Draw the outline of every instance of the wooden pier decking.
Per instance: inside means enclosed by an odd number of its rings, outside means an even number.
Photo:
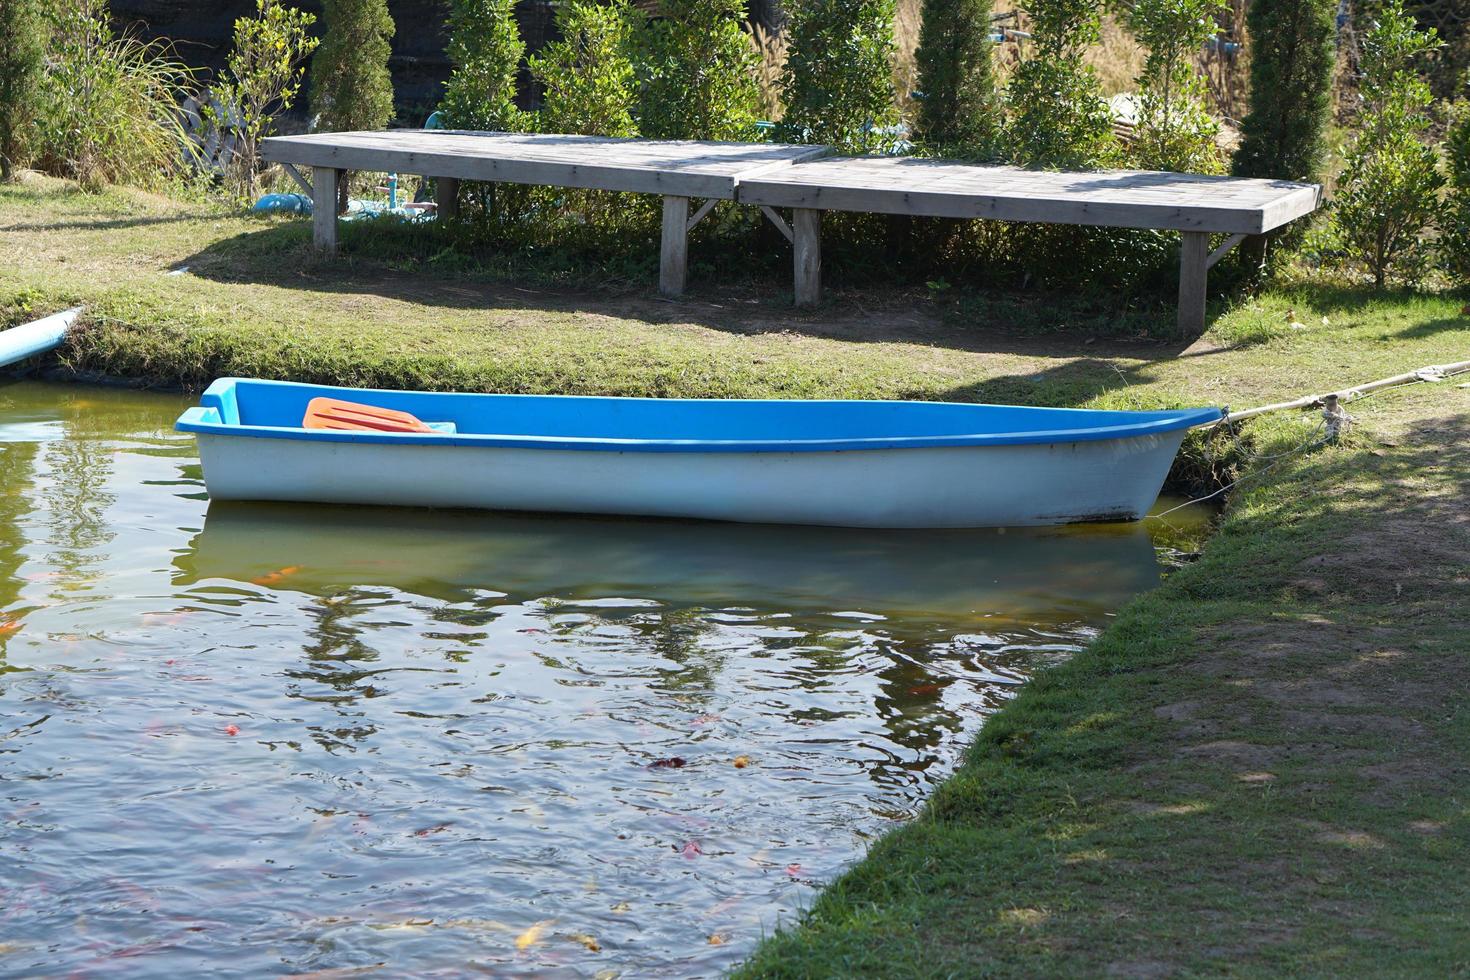
[[[720,199],[759,207],[793,244],[795,302],[804,306],[820,301],[820,215],[825,210],[1170,230],[1182,233],[1178,323],[1184,333],[1204,330],[1207,269],[1246,236],[1266,233],[1316,209],[1322,189],[1314,184],[1141,171],[1053,172],[915,158],[831,158],[826,146],[646,140],[567,135],[402,130],[381,132],[326,133],[265,139],[261,157],[285,164],[315,199],[315,243],[324,249],[335,250],[337,185],[342,171],[405,172],[437,177],[440,216],[454,216],[460,179],[655,194],[664,198],[659,290],[672,297],[682,293],[686,280],[688,234]],[[309,166],[314,174],[309,184],[293,167]],[[1228,235],[1212,252],[1210,235]],[[789,224],[776,210],[790,208]],[[692,200],[705,202],[690,215]]]
[[[306,189],[313,196],[316,245],[330,251],[336,248],[336,184],[341,171],[400,172],[436,177],[440,216],[453,216],[457,208],[459,180],[468,180],[656,194],[664,197],[660,289],[665,295],[680,296],[686,283],[688,234],[719,200],[733,200],[738,181],[830,153],[828,147],[757,143],[664,141],[573,135],[463,132],[443,130],[396,130],[388,131],[324,133],[267,138],[260,151],[264,160],[312,168],[313,177]],[[704,201],[691,218],[690,203],[697,198]]]

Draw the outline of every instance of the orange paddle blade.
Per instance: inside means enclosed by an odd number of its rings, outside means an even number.
[[[412,414],[369,405],[318,396],[310,401],[302,425],[308,429],[324,429],[344,431],[370,431],[428,433],[434,430]]]

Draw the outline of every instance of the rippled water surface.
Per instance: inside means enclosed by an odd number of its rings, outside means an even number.
[[[191,441],[170,430],[185,398],[76,387],[0,382],[0,975],[266,973],[381,967],[383,974],[539,973],[574,976],[688,976],[720,973],[862,853],[867,841],[911,814],[981,723],[1035,667],[1074,652],[1123,601],[1159,580],[1154,547],[1142,528],[1117,526],[1038,531],[901,533],[316,507],[208,505]]]

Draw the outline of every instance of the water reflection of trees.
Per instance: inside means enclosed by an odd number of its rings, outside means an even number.
[[[372,682],[379,671],[361,666],[378,663],[380,656],[363,638],[363,628],[352,621],[355,617],[374,609],[381,603],[381,596],[367,590],[356,588],[312,599],[305,610],[312,621],[306,632],[314,641],[302,648],[308,660],[304,666],[286,670],[288,678],[309,686],[288,691],[288,695],[301,700],[332,705],[341,720],[336,727],[308,726],[314,740],[328,751],[363,741],[377,730],[357,706],[360,700],[377,696],[381,693]]]
[[[18,575],[25,561],[24,554],[25,539],[22,530],[22,521],[31,509],[30,492],[33,487],[33,470],[39,444],[27,442],[0,445],[0,610],[7,608],[20,597],[22,583]],[[0,634],[0,649],[3,649],[4,637]]]
[[[97,551],[116,538],[106,519],[106,510],[117,498],[107,489],[114,467],[112,449],[107,443],[86,439],[68,420],[66,438],[45,443],[44,459],[47,476],[42,494],[47,510],[49,530],[48,542],[54,549],[46,555],[48,563],[74,581],[88,576],[103,558]]]

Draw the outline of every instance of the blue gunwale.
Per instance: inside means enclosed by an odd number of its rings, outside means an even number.
[[[182,432],[311,442],[633,452],[805,452],[1068,443],[1132,438],[1186,429],[1218,420],[1222,413],[1218,407],[1139,412],[914,401],[681,399],[417,392],[350,388],[226,377],[213,383],[175,425]],[[413,413],[426,422],[454,421],[457,432],[428,434],[306,430],[299,426],[307,401],[318,396],[341,398]]]

